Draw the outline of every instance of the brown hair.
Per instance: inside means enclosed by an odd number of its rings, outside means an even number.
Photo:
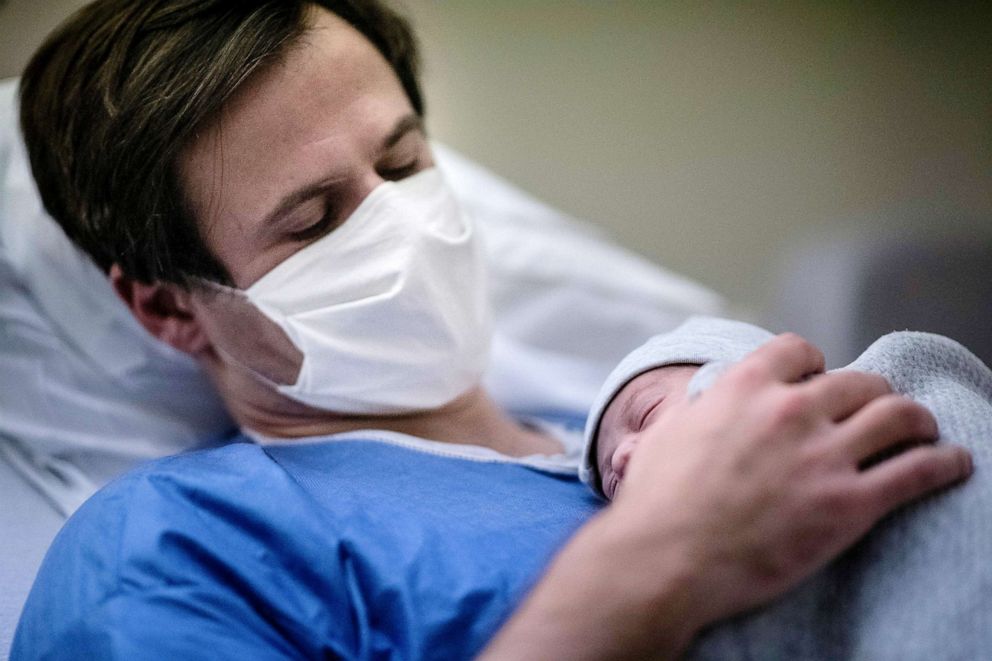
[[[407,21],[377,0],[145,0],[95,0],[51,34],[26,67],[21,83],[21,123],[34,175],[45,207],[67,234],[106,271],[116,262],[127,276],[145,282],[166,281],[188,286],[191,277],[202,277],[230,284],[229,274],[207,248],[193,216],[185,203],[176,165],[181,152],[251,75],[278,58],[307,31],[309,5],[320,5],[344,19],[369,39],[392,66],[417,112],[423,115],[416,42]]]

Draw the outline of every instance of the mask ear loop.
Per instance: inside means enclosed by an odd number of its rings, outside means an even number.
[[[231,334],[241,356],[215,342],[212,347],[222,359],[234,365],[273,390],[279,391],[296,383],[302,371],[304,355],[279,325],[256,306],[244,291],[198,277],[197,282],[218,297],[223,297],[227,301],[219,301],[215,309],[225,317],[224,321],[234,327],[248,326],[253,332]],[[258,357],[263,364],[261,369],[248,363],[242,356]]]

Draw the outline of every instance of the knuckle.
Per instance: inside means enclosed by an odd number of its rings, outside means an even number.
[[[922,438],[934,436],[936,431],[936,424],[931,412],[921,405],[903,397],[899,397],[893,403],[893,412],[901,421],[907,434],[918,438]]]
[[[872,392],[882,395],[891,393],[892,391],[891,385],[887,379],[879,375],[875,374],[863,373],[863,377],[865,387]]]
[[[808,416],[812,410],[813,398],[806,392],[797,388],[792,388],[780,395],[776,404],[774,411],[774,418],[778,421],[787,423],[803,419]]]
[[[808,346],[812,345],[801,336],[793,332],[785,332],[778,335],[778,339],[781,343],[786,344],[792,348],[803,349]]]
[[[825,536],[821,530],[814,530],[797,535],[789,554],[784,563],[784,574],[793,575],[803,572],[812,564],[816,563],[823,554],[824,540]]]
[[[802,354],[811,361],[823,363],[824,357],[820,349],[798,334],[791,332],[786,332],[778,336],[778,340],[785,345],[788,349]]]
[[[963,478],[971,475],[974,469],[972,455],[968,450],[962,447],[956,447],[953,451],[955,456],[956,466],[958,476]]]
[[[907,408],[911,401],[901,395],[892,393],[880,397],[877,401],[879,410],[879,414],[891,418],[903,419]]]
[[[880,414],[892,418],[896,418],[901,417],[901,414],[907,400],[899,394],[888,394],[879,398],[877,402]]]
[[[734,367],[732,373],[728,376],[741,386],[750,388],[769,380],[771,372],[768,365],[764,362],[756,360],[747,360]]]
[[[944,473],[942,465],[935,461],[932,460],[928,461],[921,461],[914,464],[907,472],[906,478],[907,482],[907,490],[913,494],[920,494],[931,490],[941,485],[943,481],[943,477]]]
[[[855,497],[850,489],[839,488],[836,488],[825,491],[821,496],[821,506],[828,512],[840,518],[847,518],[853,508]]]

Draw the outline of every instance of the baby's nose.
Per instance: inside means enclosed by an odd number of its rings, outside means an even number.
[[[611,468],[618,481],[621,480],[623,477],[631,456],[636,446],[636,441],[632,440],[624,440],[617,448],[612,457],[611,464]]]

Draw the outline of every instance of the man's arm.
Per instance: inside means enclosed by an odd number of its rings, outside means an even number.
[[[892,393],[882,378],[850,371],[806,378],[823,370],[823,354],[797,336],[778,336],[731,369],[700,397],[671,408],[647,429],[614,505],[587,524],[559,554],[540,583],[483,654],[484,659],[561,658],[577,659],[670,658],[678,656],[704,626],[778,597],[856,541],[887,513],[910,501],[967,477],[971,471],[970,455],[962,448],[948,445],[923,445],[862,470],[866,460],[906,440],[935,441],[937,424],[924,408]]]

